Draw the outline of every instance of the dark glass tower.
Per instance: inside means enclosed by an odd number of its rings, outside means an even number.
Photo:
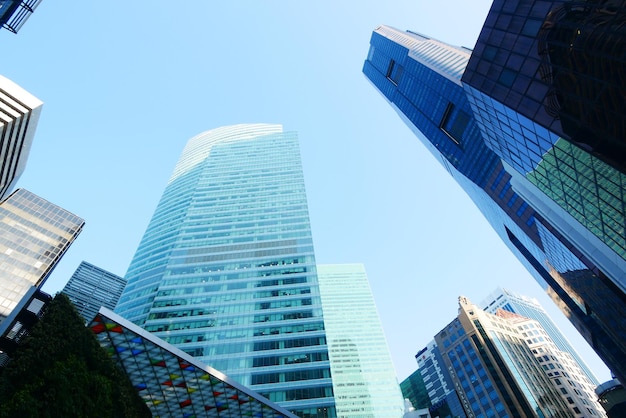
[[[177,164],[126,274],[128,283],[116,309],[121,315],[173,345],[300,416],[311,417],[336,417],[328,351],[297,134],[283,131],[280,125],[250,124],[224,127],[205,132],[189,140]]]
[[[536,211],[546,258],[534,256],[534,263],[551,284],[552,296],[602,358],[623,380],[626,345],[626,198],[626,116],[624,101],[626,94],[626,5],[626,1],[543,1],[523,0],[515,3],[497,0],[493,3],[462,80],[479,127],[487,145],[501,158],[511,175],[513,187]],[[529,256],[530,249],[519,243],[521,252]]]
[[[560,137],[579,146],[599,159],[619,169],[622,173],[626,172],[626,107],[623,102],[626,95],[626,81],[624,73],[626,62],[626,2],[622,0],[568,1],[521,0],[514,2],[494,0],[463,78],[464,83],[494,99]]]
[[[380,26],[372,34],[369,53],[363,68],[364,74],[384,96],[430,152],[438,159],[472,199],[501,238],[564,312],[615,374],[622,379],[626,378],[626,305],[624,297],[626,262],[619,251],[620,239],[624,240],[624,189],[623,174],[596,155],[581,153],[582,148],[545,127],[473,87],[464,84],[467,65],[475,60],[474,56],[483,52],[454,47],[416,33]],[[484,86],[499,80],[508,82],[511,75],[500,66],[500,76],[479,63],[475,68],[484,75]],[[587,210],[590,215],[573,216],[576,208]],[[513,89],[524,78],[520,76],[511,83]],[[499,19],[491,15],[486,25]],[[503,50],[517,44],[501,44]],[[519,28],[522,23],[516,22],[510,28]],[[498,32],[493,30],[493,40],[498,39]],[[525,94],[534,94],[529,87]],[[495,1],[494,8],[503,4]],[[506,59],[513,66],[514,59]]]

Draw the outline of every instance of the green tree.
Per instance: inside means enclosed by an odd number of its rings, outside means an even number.
[[[43,318],[33,329],[31,334],[17,351],[13,359],[0,375],[0,417],[38,418],[43,417],[103,417],[150,417],[151,413],[126,376],[113,362],[99,344],[92,332],[84,326],[83,320],[65,295],[58,294],[51,302]]]

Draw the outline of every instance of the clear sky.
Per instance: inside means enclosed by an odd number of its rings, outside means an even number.
[[[201,132],[224,125],[261,122],[282,124],[286,130],[299,132],[317,263],[363,263],[367,270],[400,381],[417,369],[414,355],[457,315],[459,294],[479,303],[499,286],[539,299],[602,381],[611,378],[605,367],[495,234],[465,194],[408,129],[361,72],[373,28],[380,24],[413,30],[455,45],[473,47],[490,5],[488,0],[353,0],[337,1],[271,0],[187,1],[137,0],[121,2],[63,1],[44,0],[17,36],[0,30],[0,72],[45,102],[26,170],[17,184],[86,219],[85,228],[43,288],[50,293],[61,290],[82,259],[123,276],[187,139]]]

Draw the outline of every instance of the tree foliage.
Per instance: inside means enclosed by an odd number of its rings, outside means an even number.
[[[31,334],[17,352],[13,359],[0,375],[0,417],[38,418],[43,417],[150,417],[151,413],[126,376],[113,362],[102,348],[90,330],[84,326],[83,320],[65,295],[59,294],[51,302],[44,317],[33,329]]]

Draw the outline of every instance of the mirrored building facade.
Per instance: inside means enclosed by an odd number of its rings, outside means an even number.
[[[489,313],[494,314],[499,310],[507,311],[535,320],[540,323],[542,328],[547,332],[551,339],[558,349],[571,355],[578,365],[584,372],[589,381],[596,385],[600,384],[596,377],[578,354],[576,350],[558,328],[554,323],[545,310],[536,299],[526,297],[515,293],[506,289],[498,289],[486,298],[481,304],[484,310]]]
[[[284,131],[280,125],[250,124],[224,127],[205,132],[191,139],[186,145],[126,274],[128,284],[119,302],[116,312],[192,356],[302,417],[336,417],[328,353],[297,133]]]
[[[522,0],[514,3],[503,0],[494,0],[463,78],[465,85],[483,93],[554,134],[556,138],[562,138],[577,145],[622,172],[626,171],[626,115],[623,104],[626,93],[626,83],[623,72],[626,50],[626,28],[624,24],[626,3],[622,0],[578,1],[552,1]],[[502,145],[512,150],[517,146],[513,141],[502,141]],[[521,156],[519,150],[533,148],[526,144],[511,154]],[[537,143],[531,135],[526,135],[526,141]]]
[[[543,254],[536,253],[521,242],[516,243],[551,285],[551,295],[607,364],[623,379],[625,373],[621,365],[626,351],[626,295],[626,201],[624,193],[626,189],[626,116],[623,104],[626,88],[623,70],[626,64],[626,1],[541,1],[525,0],[514,3],[498,0],[493,3],[462,79],[463,84],[485,142],[502,160],[512,176],[512,186],[537,212],[536,218],[543,244]]]
[[[599,19],[596,6],[583,7],[585,2],[549,2],[528,0],[519,2],[495,1],[474,51],[453,47],[418,33],[380,26],[373,32],[363,72],[432,154],[437,158],[471,198],[497,233],[618,377],[626,380],[626,295],[626,259],[623,250],[625,239],[623,171],[619,163],[603,154],[604,146],[616,147],[613,156],[619,156],[620,145],[608,139],[594,148],[568,133],[562,122],[574,107],[573,101],[611,106],[609,98],[598,101],[588,100],[586,87],[576,93],[567,93],[539,82],[546,73],[545,52],[540,45],[550,45],[548,55],[562,46],[565,32],[576,35],[576,48],[588,49],[593,42],[570,31],[574,21],[584,20],[587,30],[594,20],[583,17],[587,12]],[[568,30],[557,35],[544,35],[556,20],[567,21]],[[566,57],[562,53],[550,71],[554,78],[557,69],[563,83]],[[623,13],[621,2],[601,2],[613,14]],[[615,41],[614,61],[620,59],[622,41]],[[606,74],[606,86],[620,83],[619,79]],[[558,101],[564,108],[563,112],[554,111]],[[553,10],[568,16],[554,18]],[[609,56],[609,49],[598,52]],[[620,89],[606,93],[611,96]]]

